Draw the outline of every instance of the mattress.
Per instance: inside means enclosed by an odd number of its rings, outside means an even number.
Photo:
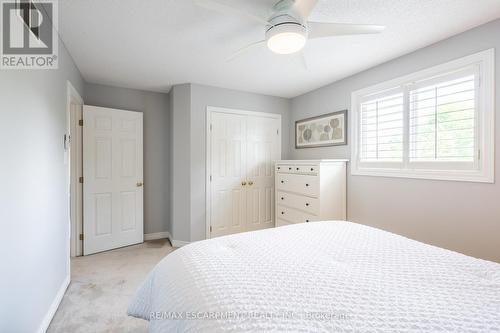
[[[337,221],[327,221],[300,224],[227,236],[193,243],[171,253],[156,266],[139,289],[128,309],[129,315],[148,320],[150,332],[479,332],[500,332],[500,264],[474,258],[415,241],[381,230],[353,223]]]

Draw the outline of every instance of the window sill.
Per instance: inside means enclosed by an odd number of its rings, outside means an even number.
[[[404,170],[392,169],[370,168],[359,168],[355,169],[351,169],[351,176],[373,176],[380,177],[399,178],[422,179],[432,180],[455,181],[469,182],[488,183],[493,183],[495,182],[493,173],[489,174],[476,171],[472,171],[468,172],[464,171],[454,171],[432,170]]]

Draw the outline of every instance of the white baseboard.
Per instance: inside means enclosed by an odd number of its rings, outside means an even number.
[[[68,287],[70,282],[70,275],[68,275],[63,282],[53,301],[40,326],[37,332],[40,333],[45,333],[49,327],[50,323],[54,316],[59,306]]]
[[[144,241],[155,240],[160,239],[171,238],[170,234],[167,230],[166,232],[160,232],[154,233],[144,234]]]
[[[180,247],[190,244],[190,242],[178,240],[175,240],[170,238],[170,241],[173,247]]]

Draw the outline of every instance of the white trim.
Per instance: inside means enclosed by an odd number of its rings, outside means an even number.
[[[76,215],[72,216],[72,212],[78,211],[76,206],[82,204],[77,199],[76,190],[71,189],[71,184],[78,184],[78,179],[80,175],[78,175],[72,171],[71,159],[71,155],[66,152],[67,156],[69,171],[68,183],[69,195],[69,243],[68,248],[70,252],[70,256],[80,256],[83,254],[82,247],[83,242],[79,239],[78,235],[83,232],[82,215],[78,218]],[[75,101],[83,107],[84,102],[80,95],[69,80],[67,80],[66,88],[67,92],[67,101],[66,105],[67,121],[67,126],[66,135],[74,137],[70,142],[70,148],[69,153],[76,148],[77,154],[82,154],[81,140],[77,141],[74,134],[70,132],[72,127],[77,128],[77,119],[73,119],[74,123],[71,122],[71,102]],[[76,142],[79,142],[81,146],[75,147]],[[76,207],[72,209],[72,204]],[[68,259],[68,267],[69,265],[69,257]]]
[[[495,163],[494,158],[495,136],[494,130],[495,122],[495,83],[494,48],[483,51],[414,73],[352,92],[351,99],[351,169],[351,175],[356,175],[426,179],[447,180],[494,183],[494,173]],[[479,66],[480,74],[480,104],[478,105],[479,115],[478,127],[480,131],[478,138],[477,146],[481,155],[476,170],[435,170],[415,168],[416,164],[412,166],[408,163],[404,165],[404,168],[384,166],[383,162],[360,165],[359,158],[359,104],[360,100],[370,95],[374,96],[382,92],[391,90],[397,87],[412,85],[421,80],[425,80],[451,72],[461,70],[469,66]]]
[[[45,333],[47,330],[60,304],[68,287],[70,283],[70,275],[67,275],[62,284],[56,295],[45,316],[37,331],[37,333]]]
[[[187,241],[176,240],[170,239],[170,241],[173,247],[182,247],[189,244],[191,243]]]
[[[349,162],[349,159],[322,159],[318,160],[281,160],[276,162],[282,164],[286,164],[290,163],[299,165],[300,164],[322,163],[326,164],[331,163],[345,162]]]
[[[282,119],[281,114],[252,111],[243,110],[239,109],[225,108],[221,107],[207,106],[207,113],[214,112],[233,114],[252,116],[266,117],[269,118],[278,119]]]
[[[170,233],[167,231],[163,232],[160,232],[144,234],[144,241],[147,241],[161,239],[166,239],[166,238],[170,239],[171,237]]]
[[[282,118],[281,114],[260,112],[226,108],[221,107],[207,106],[206,111],[206,131],[205,135],[206,147],[206,155],[205,168],[206,172],[205,195],[205,202],[206,206],[205,213],[206,240],[211,238],[210,230],[211,202],[211,184],[210,180],[211,170],[211,132],[210,128],[211,124],[211,114],[215,112],[242,115],[265,117],[271,118],[279,120],[279,133],[280,139],[278,143],[278,148],[281,156],[282,152]]]

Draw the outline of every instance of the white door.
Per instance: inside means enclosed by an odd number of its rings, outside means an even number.
[[[143,113],[90,106],[84,106],[83,115],[83,143],[84,233],[84,255],[112,249],[143,242]]]
[[[236,112],[212,111],[209,117],[211,128],[209,135],[209,161],[211,180],[209,184],[210,189],[209,208],[210,237],[214,237],[241,232],[266,228],[274,226],[274,161],[281,159],[281,138],[280,133],[281,119],[275,115],[258,114],[247,112],[240,113]]]
[[[211,193],[211,236],[213,237],[245,231],[246,207],[246,194],[245,190],[246,168],[246,116],[223,113],[213,113],[211,119],[212,128],[211,147],[212,156],[211,167],[212,172]]]
[[[262,117],[247,117],[247,224],[247,230],[254,230],[274,227],[274,184],[274,162],[281,158],[279,127],[277,123],[277,119]]]

